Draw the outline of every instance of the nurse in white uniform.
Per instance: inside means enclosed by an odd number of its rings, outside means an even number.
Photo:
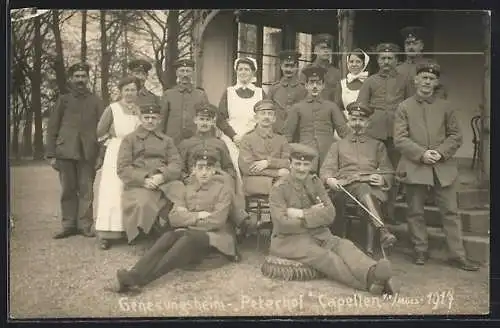
[[[254,129],[255,125],[253,106],[259,101],[265,98],[265,94],[262,88],[258,87],[254,84],[257,65],[255,59],[247,57],[235,59],[234,68],[237,78],[236,84],[227,88],[223,95],[219,104],[219,115],[218,119],[226,119],[233,131],[229,131],[229,135],[224,134],[220,137],[228,146],[233,164],[236,170],[238,177],[237,185],[238,189],[241,187],[241,177],[238,164],[239,151],[238,146],[242,136]]]

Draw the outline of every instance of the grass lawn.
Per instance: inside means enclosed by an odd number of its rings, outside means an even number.
[[[210,271],[174,271],[151,284],[139,295],[129,297],[108,292],[104,289],[113,281],[117,269],[131,267],[138,258],[136,246],[119,245],[107,251],[99,251],[95,240],[78,236],[62,240],[53,240],[52,236],[60,227],[58,212],[59,183],[56,173],[47,165],[11,166],[10,206],[14,225],[10,239],[10,300],[9,309],[11,318],[88,317],[154,317],[211,315],[230,316],[269,315],[394,315],[417,314],[487,314],[489,309],[489,268],[483,268],[478,272],[466,272],[448,267],[437,260],[431,260],[423,267],[413,265],[405,255],[397,252],[391,255],[395,272],[402,285],[400,294],[392,299],[373,297],[365,292],[358,292],[332,281],[320,280],[305,282],[287,282],[269,279],[262,276],[260,266],[265,255],[256,251],[255,241],[247,240],[242,249],[243,261]]]

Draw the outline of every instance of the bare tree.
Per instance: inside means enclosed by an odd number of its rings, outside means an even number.
[[[177,59],[179,55],[179,51],[178,44],[180,29],[179,18],[179,10],[169,10],[167,20],[167,25],[168,33],[167,37],[166,64],[165,71],[166,69],[166,82],[167,88],[174,86],[176,83],[176,77],[174,68],[174,63]]]
[[[66,76],[64,64],[64,57],[62,41],[60,27],[61,23],[60,19],[61,11],[54,9],[52,12],[52,20],[51,25],[53,32],[55,41],[55,45],[56,53],[53,66],[55,71],[57,84],[60,93],[64,93],[67,91],[66,80]]]
[[[81,34],[81,60],[82,62],[86,62],[87,58],[87,10],[83,10],[82,13]]]
[[[101,38],[100,36],[101,44],[101,96],[105,104],[108,105],[110,101],[110,95],[108,83],[109,83],[109,78],[110,58],[111,54],[108,50],[107,27],[106,20],[106,11],[101,9],[100,14],[100,24]]]
[[[31,96],[32,108],[34,116],[35,129],[34,142],[34,159],[42,159],[44,155],[43,135],[42,126],[42,113],[41,102],[42,80],[41,82],[42,73],[41,69],[42,63],[42,41],[41,26],[42,24],[40,15],[34,19],[35,21],[34,48],[33,69],[31,77],[31,81],[32,91]]]

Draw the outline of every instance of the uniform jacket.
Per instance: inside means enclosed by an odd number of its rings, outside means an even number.
[[[385,145],[380,141],[366,135],[356,136],[351,134],[346,137],[333,144],[327,154],[320,171],[320,178],[325,184],[327,179],[332,177],[339,178],[347,178],[359,172],[371,172],[376,173],[375,170],[386,171],[392,171],[393,167],[389,159]],[[391,175],[384,175],[385,184],[386,189],[390,188],[393,180]]]
[[[312,245],[325,245],[333,236],[328,227],[333,223],[335,216],[335,209],[320,179],[316,176],[308,176],[305,181],[301,181],[295,178],[291,175],[288,176],[278,181],[273,187],[269,198],[271,215],[273,224],[273,229],[270,249],[270,253],[279,256],[287,258],[294,258],[297,252],[301,254]],[[287,208],[295,208],[304,210],[304,220],[287,217]],[[311,208],[314,204],[318,203],[319,198],[324,205],[323,209],[315,209]]]
[[[192,179],[186,186],[183,191],[183,195],[178,202],[176,202],[169,216],[171,226],[175,228],[185,228],[206,231],[209,237],[210,245],[216,248],[223,253],[230,256],[235,256],[235,242],[233,237],[230,223],[228,219],[229,212],[232,201],[233,193],[230,189],[224,182],[222,178],[214,176],[211,180],[204,185],[200,185],[196,179]],[[198,212],[205,211],[212,214],[203,220],[198,218]]]
[[[253,191],[262,190],[262,194],[267,194],[270,190],[274,178],[278,177],[278,172],[280,168],[289,168],[289,161],[290,151],[288,143],[284,136],[271,132],[265,132],[257,127],[257,128],[245,135],[240,144],[239,163],[239,167],[241,171],[243,182],[243,187],[250,195]],[[257,174],[250,172],[250,165],[255,162],[262,160],[268,160],[270,166]]]
[[[60,96],[56,104],[55,108],[51,111],[48,123],[47,132],[46,156],[50,158],[68,159],[72,159],[76,160],[83,159],[93,162],[96,160],[98,154],[99,146],[97,142],[97,125],[104,110],[104,106],[100,98],[86,90],[84,93],[80,93],[71,87],[69,93]]]
[[[158,131],[149,132],[140,125],[135,131],[125,137],[120,146],[117,163],[117,173],[124,184],[124,188],[141,188],[146,177],[159,173],[163,174],[165,183],[180,179],[181,171],[181,159],[172,139],[166,135]]]
[[[201,89],[190,86],[185,87],[177,84],[176,86],[165,91],[161,100],[162,106],[161,106],[164,119],[163,124],[163,132],[172,138],[177,146],[183,139],[189,138],[195,134],[196,128],[194,121],[197,106],[204,103],[209,103],[205,92]]]
[[[331,145],[334,140],[334,133],[336,129],[339,136],[343,137],[349,133],[350,129],[346,123],[346,119],[344,115],[336,104],[318,97],[318,98],[307,97],[306,99],[292,106],[284,126],[284,133],[289,143],[296,142],[311,146],[318,151],[320,164],[322,162]]]
[[[289,80],[284,77],[270,86],[267,98],[272,100],[276,103],[278,107],[276,111],[276,121],[274,125],[274,131],[278,133],[282,133],[284,123],[287,117],[287,114],[291,107],[293,105],[307,97],[307,91],[303,82],[299,80],[298,76]]]
[[[398,165],[398,172],[406,174],[405,183],[416,184],[434,185],[433,173],[435,173],[441,185],[446,186],[451,185],[458,176],[457,162],[453,157],[462,144],[462,135],[456,115],[451,103],[443,99],[436,97],[425,99],[415,95],[400,104],[395,116],[394,137],[395,147],[401,152],[402,156]],[[442,159],[434,165],[424,164],[421,160],[423,153],[429,149],[437,150],[442,155]]]
[[[141,105],[156,104],[157,106],[161,106],[161,98],[149,90],[145,88],[142,88],[138,93],[137,101],[137,105],[140,107]]]
[[[191,168],[194,163],[193,157],[196,152],[201,149],[212,149],[219,153],[220,162],[218,164],[221,170],[229,174],[234,180],[236,177],[236,173],[226,144],[220,139],[211,134],[207,135],[203,135],[198,133],[196,135],[188,139],[183,140],[179,145],[178,149],[183,162],[183,170],[186,175],[191,171]]]
[[[379,72],[370,76],[365,80],[360,90],[357,101],[369,106],[375,110],[370,119],[370,124],[367,131],[367,134],[377,139],[384,140],[392,136],[394,126],[394,113],[400,103],[411,95],[411,86],[406,75],[399,74],[396,70],[386,73]]]

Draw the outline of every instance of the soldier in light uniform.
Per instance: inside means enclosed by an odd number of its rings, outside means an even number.
[[[387,192],[391,187],[393,178],[391,172],[393,168],[389,160],[385,146],[382,142],[364,134],[369,123],[369,118],[373,113],[373,109],[354,101],[347,106],[348,115],[348,123],[353,133],[333,144],[330,149],[320,170],[320,179],[334,190],[338,192],[335,203],[337,207],[337,214],[341,211],[347,197],[338,187],[342,180],[346,181],[344,188],[354,196],[374,214],[382,220],[381,203],[388,201]],[[396,241],[396,237],[383,227],[380,230],[380,240],[383,248],[390,248]],[[373,247],[374,225],[368,224],[368,240],[367,253],[373,256]],[[365,177],[361,176],[351,183],[347,181],[366,171]],[[384,171],[389,173],[384,175]]]
[[[178,189],[180,196],[169,215],[171,226],[176,229],[165,232],[130,270],[117,270],[117,276],[118,284],[114,291],[119,292],[127,292],[138,287],[143,287],[171,271],[193,263],[198,263],[212,250],[222,253],[230,258],[235,256],[235,241],[228,220],[228,215],[231,204],[232,193],[222,179],[217,177],[215,165],[218,160],[218,154],[207,149],[198,151],[194,156],[194,160],[191,170],[193,178],[186,186]]]
[[[314,58],[313,62],[308,65],[304,68],[314,67],[321,67],[326,70],[325,79],[325,86],[320,95],[326,100],[334,102],[335,100],[336,88],[342,77],[339,69],[330,63],[330,57],[333,51],[333,36],[324,33],[313,36],[313,40]],[[306,76],[303,70],[301,76],[301,80],[306,81]]]
[[[418,65],[416,71],[416,94],[400,104],[395,115],[394,137],[395,145],[403,155],[397,169],[406,177],[402,182],[405,184],[408,207],[407,219],[415,252],[415,264],[422,265],[426,262],[428,247],[428,240],[424,216],[424,201],[429,188],[434,189],[437,204],[441,214],[448,247],[450,254],[450,264],[465,270],[474,271],[479,269],[467,260],[463,244],[461,219],[457,214],[457,199],[456,188],[459,182],[457,163],[453,156],[462,144],[462,135],[454,108],[451,103],[437,96],[434,91],[439,82],[440,68],[436,62],[425,62]]]
[[[160,97],[155,94],[149,90],[145,87],[145,83],[148,77],[149,72],[152,68],[152,64],[143,59],[137,59],[129,62],[128,69],[132,75],[139,79],[141,86],[138,92],[137,100],[136,101],[138,106],[149,104],[154,104],[160,107]]]
[[[165,91],[161,100],[162,113],[164,118],[162,131],[174,140],[175,145],[178,145],[182,140],[187,139],[195,134],[196,128],[194,123],[195,109],[203,103],[208,103],[208,99],[204,90],[200,88],[195,88],[193,84],[194,74],[194,61],[186,59],[182,59],[177,61],[174,65],[176,69],[177,79],[177,84],[172,88]]]
[[[307,146],[299,144],[291,144],[291,155],[290,174],[276,183],[270,194],[270,208],[273,221],[273,229],[270,247],[270,254],[275,256],[300,262],[319,271],[331,279],[360,290],[365,290],[378,294],[383,292],[388,293],[395,292],[391,278],[392,274],[390,262],[384,258],[377,262],[366,255],[349,240],[332,235],[329,228],[335,217],[335,209],[321,180],[317,176],[309,174],[312,168],[313,159],[318,155],[315,150]]]
[[[303,81],[300,81],[298,73],[299,73],[298,62],[301,54],[294,50],[285,50],[280,52],[280,65],[282,73],[281,79],[273,84],[270,88],[268,93],[267,98],[273,100],[278,107],[276,109],[276,121],[274,125],[274,131],[281,134],[283,126],[291,106],[307,97],[307,92]]]
[[[306,87],[308,94],[306,98],[292,106],[285,122],[283,131],[289,143],[296,142],[308,145],[314,148],[319,154],[312,168],[317,173],[334,139],[335,130],[341,138],[348,134],[350,130],[346,123],[346,118],[340,109],[334,102],[323,99],[320,95],[325,86],[324,80],[326,72],[322,67],[312,66],[303,70],[303,72],[306,77]]]
[[[416,73],[416,66],[424,61],[428,61],[430,59],[423,56],[422,53],[424,49],[424,42],[425,28],[418,26],[409,26],[402,29],[401,32],[404,42],[404,47],[406,55],[406,61],[397,66],[397,70],[399,73],[407,76],[411,84],[411,95],[415,94],[414,80]],[[436,88],[435,93],[436,95],[445,99],[447,98],[447,92],[441,83]]]

